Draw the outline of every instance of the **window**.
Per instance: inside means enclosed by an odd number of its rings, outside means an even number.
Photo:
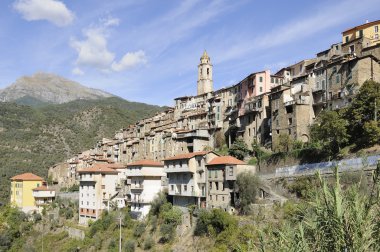
[[[349,36],[346,36],[345,39],[345,43],[348,43],[349,41]]]
[[[207,75],[209,75],[209,68],[207,68]]]
[[[363,37],[363,30],[359,30],[359,37],[358,35],[359,38]]]
[[[198,166],[201,167],[201,161],[202,160],[198,159]]]
[[[263,82],[263,77],[259,77],[259,82]]]
[[[233,176],[233,166],[230,166],[229,169],[229,176]]]
[[[336,76],[336,82],[338,85],[340,81],[340,77],[338,73]]]
[[[211,172],[213,171],[209,170],[208,173],[208,177],[211,178]]]
[[[292,118],[288,118],[288,124],[291,125],[292,125]]]
[[[212,190],[212,182],[209,182],[209,190]]]
[[[374,29],[375,33],[378,33],[378,26],[374,26]]]
[[[379,39],[379,34],[375,34],[374,37],[375,39]]]
[[[260,92],[264,92],[263,91],[262,87],[259,87]]]
[[[184,191],[187,191],[187,185],[184,185]]]
[[[171,190],[174,191],[174,185],[171,185]]]
[[[354,45],[350,45],[349,50],[350,53],[354,53],[355,51],[355,46]]]
[[[105,189],[105,185],[103,185],[101,186],[101,189]],[[136,181],[135,181],[136,182]],[[135,183],[136,184],[136,183]]]
[[[274,83],[274,79],[275,78],[271,77],[271,83]]]
[[[216,169],[214,172],[215,178],[219,177],[218,176],[218,171]]]

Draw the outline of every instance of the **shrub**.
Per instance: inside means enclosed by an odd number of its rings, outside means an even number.
[[[213,236],[227,230],[235,230],[237,227],[237,220],[232,216],[226,212],[220,209],[213,209],[211,212],[206,210],[200,211],[199,217],[195,228],[194,235],[199,236],[205,235],[205,234]]]
[[[144,232],[145,232],[145,228],[146,228],[145,224],[141,222],[142,223],[137,223],[139,224],[135,227],[133,235],[136,237],[141,237]]]
[[[163,218],[164,222],[164,223],[168,224],[172,224],[176,226],[181,223],[182,217],[182,212],[179,208],[175,207],[173,207],[168,211],[166,211],[162,213]]]
[[[135,250],[135,241],[133,240],[127,240],[125,243],[124,247],[126,252],[134,252]]]
[[[153,200],[151,204],[151,208],[149,214],[153,216],[155,216],[159,215],[160,211],[160,209],[163,205],[167,203],[166,195],[162,192],[159,192]]]
[[[163,243],[170,242],[174,239],[175,235],[175,225],[173,224],[169,224],[165,223],[161,225],[160,229],[160,233],[162,237],[161,237],[160,241]]]
[[[243,160],[246,155],[248,155],[249,151],[248,147],[244,141],[243,139],[239,138],[231,145],[229,150],[228,151],[229,155],[233,156],[240,160]]]
[[[155,243],[152,237],[150,235],[149,237],[145,239],[143,248],[145,249],[143,250],[148,250],[152,248],[153,247]]]

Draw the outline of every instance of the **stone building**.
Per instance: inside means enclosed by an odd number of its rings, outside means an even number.
[[[248,165],[242,161],[230,156],[219,156],[214,158],[207,163],[207,177],[206,175],[207,185],[206,189],[207,193],[207,199],[206,208],[219,208],[229,212],[233,212],[235,204],[236,198],[235,182],[238,174],[244,171],[248,171],[255,172],[255,167]]]

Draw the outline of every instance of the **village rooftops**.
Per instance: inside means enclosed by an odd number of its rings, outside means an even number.
[[[91,166],[92,167],[82,169],[77,172],[82,173],[103,173],[116,174],[119,172],[112,168],[110,168],[110,164],[107,164],[97,163]]]
[[[380,20],[375,20],[377,21],[368,22],[361,25],[350,28],[342,32],[342,34],[346,34],[344,33],[350,32],[354,30],[358,30],[363,29],[369,27],[373,25],[380,24]]]
[[[192,158],[196,156],[202,156],[207,154],[211,152],[209,151],[202,151],[200,152],[195,152],[183,154],[178,155],[164,159],[163,160],[163,161],[178,160],[188,159]]]
[[[24,174],[17,175],[11,178],[11,180],[15,180],[28,181],[44,181],[44,179],[32,173],[22,173]]]
[[[154,167],[161,167],[165,166],[161,163],[153,160],[141,160],[137,161],[127,164],[127,167],[141,166]]]
[[[228,156],[218,156],[220,157],[216,157],[210,161],[207,165],[209,166],[214,165],[221,165],[225,164],[234,165],[244,165],[248,164],[244,162],[235,158],[236,157]]]

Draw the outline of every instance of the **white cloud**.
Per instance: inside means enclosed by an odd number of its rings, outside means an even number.
[[[112,71],[118,72],[126,70],[136,66],[145,64],[147,61],[144,51],[140,50],[135,52],[129,52],[124,55],[119,62],[115,61],[115,53],[111,52],[108,48],[109,27],[119,25],[119,19],[111,17],[108,17],[104,19],[100,19],[100,24],[84,30],[83,34],[86,39],[80,40],[72,38],[69,45],[76,50],[78,54],[76,62],[76,66],[90,67],[95,68],[104,73],[109,73]],[[72,71],[83,74],[83,71],[77,71],[76,69],[81,69],[77,68]]]
[[[77,67],[73,69],[72,72],[74,75],[84,75],[84,72],[79,68]]]
[[[118,72],[121,71],[137,66],[137,65],[146,64],[147,60],[145,54],[145,52],[141,50],[140,50],[136,52],[130,52],[125,54],[122,59],[118,62],[113,62],[111,67],[112,67],[113,70]]]
[[[46,20],[56,25],[61,27],[66,26],[72,23],[74,16],[73,12],[68,9],[65,4],[60,1],[54,0],[19,0],[13,3],[14,9],[21,13],[24,19],[28,21],[42,20]]]
[[[85,66],[94,67],[101,70],[107,69],[113,61],[115,56],[114,53],[110,52],[107,47],[107,37],[104,29],[100,28],[91,28],[84,31],[85,40],[70,39],[70,46],[74,48],[77,51],[78,55],[76,62],[77,65]]]

